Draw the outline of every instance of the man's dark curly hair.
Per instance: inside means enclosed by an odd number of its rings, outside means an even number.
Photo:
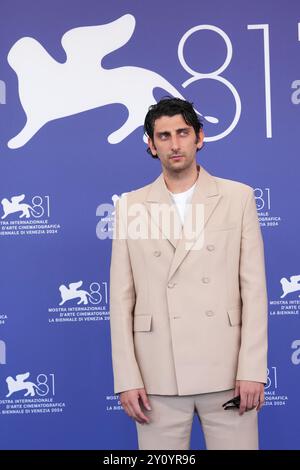
[[[167,116],[171,117],[175,115],[181,114],[185,122],[189,125],[193,127],[197,137],[200,130],[203,126],[203,124],[200,120],[193,107],[193,103],[177,98],[171,97],[169,96],[162,99],[156,104],[150,106],[145,118],[144,125],[144,131],[147,136],[153,141],[154,131],[154,127],[155,121],[159,118],[163,116]],[[153,158],[158,158],[155,154],[154,156],[148,146],[147,151]]]

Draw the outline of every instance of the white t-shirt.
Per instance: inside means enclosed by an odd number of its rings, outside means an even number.
[[[176,205],[182,224],[183,226],[186,212],[187,204],[191,201],[194,190],[196,183],[193,186],[186,191],[179,193],[173,193],[169,191],[170,194],[173,200]]]

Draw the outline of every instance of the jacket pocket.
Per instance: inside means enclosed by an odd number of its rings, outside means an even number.
[[[227,312],[229,320],[230,325],[233,326],[241,325],[242,321],[241,320],[241,309],[239,308],[234,308],[236,309],[231,309],[227,310]]]
[[[134,318],[134,323],[133,330],[136,332],[144,332],[151,331],[152,317],[152,315],[135,315]]]

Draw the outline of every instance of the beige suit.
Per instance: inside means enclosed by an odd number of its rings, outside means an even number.
[[[191,213],[197,207],[204,207],[204,230],[197,229],[192,242],[183,237],[178,240],[166,230],[157,214],[158,203],[173,206],[162,175],[151,184],[130,193],[120,199],[116,209],[116,236],[121,231],[125,237],[113,240],[110,289],[110,307],[112,352],[115,388],[115,393],[145,387],[147,394],[166,395],[189,395],[220,391],[234,388],[236,379],[263,382],[267,381],[267,301],[265,279],[263,246],[252,188],[243,184],[211,176],[201,167],[198,180],[193,194]],[[142,222],[138,228],[145,231],[151,223],[156,236],[151,239],[137,238],[133,232],[134,216],[139,210]],[[202,248],[192,249],[200,238],[204,239]]]

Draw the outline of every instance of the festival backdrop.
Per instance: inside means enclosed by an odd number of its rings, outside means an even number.
[[[261,449],[300,449],[300,336],[299,325],[300,295],[299,218],[300,5],[298,0],[205,1],[79,0],[52,1],[24,0],[1,0],[0,7],[0,404],[0,449],[137,449],[135,424],[124,413],[113,390],[109,321],[109,272],[114,204],[120,195],[149,183],[160,174],[160,164],[146,153],[142,124],[149,106],[165,95],[180,96],[192,101],[203,117],[206,147],[198,154],[198,160],[211,174],[247,183],[253,187],[265,244],[269,305],[269,373],[266,388],[266,405],[260,414]],[[203,436],[195,419],[192,434],[192,449],[204,448]],[[215,344],[221,357],[226,353],[220,344]]]

